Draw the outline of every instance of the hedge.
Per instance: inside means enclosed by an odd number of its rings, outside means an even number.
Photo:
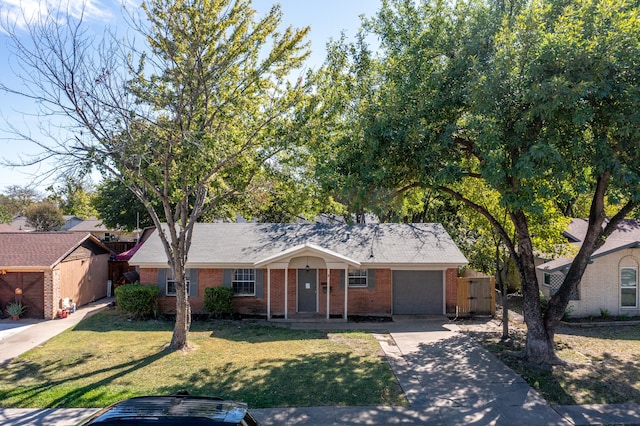
[[[132,314],[135,318],[140,319],[152,318],[157,316],[158,308],[157,301],[160,289],[154,285],[142,285],[135,283],[120,286],[115,289],[115,295],[117,304],[119,309],[125,312]]]
[[[233,289],[230,287],[206,287],[204,294],[204,309],[209,313],[219,315],[227,315],[233,313],[233,305],[232,301],[234,293]]]

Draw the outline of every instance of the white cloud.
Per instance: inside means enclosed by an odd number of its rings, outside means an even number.
[[[105,2],[100,0],[10,0],[0,0],[0,10],[2,14],[2,19],[7,22],[15,24],[19,27],[24,27],[27,22],[33,22],[57,12],[60,11],[69,16],[76,19],[82,16],[86,20],[91,20],[107,22],[113,18],[112,7],[115,2],[109,1],[105,5]]]

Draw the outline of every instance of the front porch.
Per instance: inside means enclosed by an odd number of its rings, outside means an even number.
[[[348,282],[349,268],[361,268],[359,262],[326,249],[309,244],[302,244],[273,256],[254,263],[255,268],[266,268],[267,319],[274,321],[280,320],[315,321],[322,319],[329,321],[347,321],[349,310],[349,287]],[[343,293],[343,298],[337,299],[338,293]]]

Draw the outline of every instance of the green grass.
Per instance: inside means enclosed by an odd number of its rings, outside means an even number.
[[[368,333],[350,332],[330,333],[318,331],[301,331],[272,326],[230,321],[195,322],[189,335],[194,350],[185,353],[166,350],[166,345],[171,340],[172,323],[160,321],[132,321],[115,311],[111,310],[97,314],[35,349],[12,361],[0,377],[0,407],[101,407],[128,397],[152,394],[170,394],[184,389],[195,395],[207,395],[245,401],[253,408],[297,406],[346,405],[406,405],[400,388],[375,339]]]

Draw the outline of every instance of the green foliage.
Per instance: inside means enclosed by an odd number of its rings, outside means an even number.
[[[0,223],[9,224],[12,222],[13,217],[9,212],[9,211],[5,205],[1,204],[0,205]]]
[[[156,317],[158,312],[157,301],[160,289],[156,286],[150,285],[142,285],[135,283],[133,284],[127,284],[120,286],[115,289],[115,295],[117,304],[120,310],[132,314],[134,318],[141,319]]]
[[[130,232],[135,230],[139,226],[140,229],[154,225],[144,205],[132,191],[116,179],[106,179],[97,186],[96,193],[92,201],[98,216],[105,226],[111,229],[120,229]]]
[[[74,215],[82,219],[96,216],[97,213],[92,204],[95,194],[92,190],[89,184],[81,179],[72,177],[67,177],[61,185],[52,185],[46,189],[52,194],[46,199],[57,204],[64,215]]]
[[[16,303],[10,303],[5,309],[5,311],[9,317],[19,317],[23,315],[27,308],[20,303],[14,302]]]
[[[49,201],[43,201],[38,203],[32,204],[27,208],[25,214],[27,223],[34,227],[36,231],[42,232],[59,230],[65,223],[62,213],[56,205]]]
[[[225,315],[233,313],[233,298],[234,292],[232,287],[206,287],[204,295],[204,308],[208,313]]]

